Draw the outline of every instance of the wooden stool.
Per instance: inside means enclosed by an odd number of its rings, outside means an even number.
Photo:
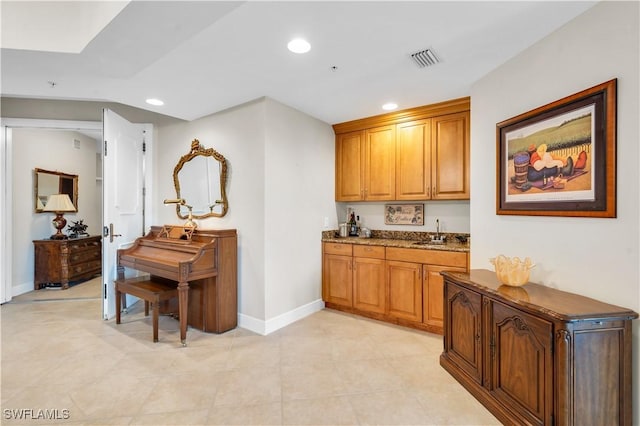
[[[161,282],[152,281],[147,276],[125,279],[121,279],[115,280],[116,301],[116,324],[121,324],[121,308],[122,294],[130,294],[144,300],[145,304],[145,316],[149,316],[149,304],[151,303],[153,327],[153,341],[157,342],[158,338],[159,306],[160,302],[178,297],[177,287]]]

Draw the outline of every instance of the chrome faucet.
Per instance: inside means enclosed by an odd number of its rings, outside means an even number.
[[[436,219],[436,239],[440,239],[439,230],[439,219]]]

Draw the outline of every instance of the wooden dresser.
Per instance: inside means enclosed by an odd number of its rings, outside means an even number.
[[[34,266],[34,289],[38,289],[47,284],[59,283],[66,290],[69,286],[69,282],[89,278],[101,273],[101,235],[83,238],[60,240],[34,240],[35,259]]]
[[[559,290],[532,283],[519,287],[501,286],[492,270],[473,270],[468,273],[444,272],[444,349],[439,363],[503,423],[523,425],[632,425],[632,342],[631,321],[639,315],[630,310]]]

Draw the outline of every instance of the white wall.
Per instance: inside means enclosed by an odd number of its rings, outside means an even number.
[[[273,331],[268,321],[320,300],[320,241],[323,222],[317,218],[328,216],[333,227],[337,226],[333,197],[333,155],[334,135],[330,126],[275,101],[264,98],[187,123],[157,127],[155,188],[154,203],[160,205],[163,199],[176,197],[172,177],[173,170],[180,157],[188,152],[192,139],[198,139],[205,148],[213,148],[225,156],[229,165],[227,188],[229,210],[225,218],[211,218],[198,221],[198,227],[206,229],[234,228],[238,230],[238,268],[239,312],[241,325],[259,332]],[[180,223],[173,206],[157,209],[158,224],[171,224]]]
[[[639,228],[639,166],[640,162],[639,99],[640,85],[639,2],[601,2],[472,85],[471,163],[472,167],[471,235],[471,268],[491,268],[488,259],[498,254],[514,256],[530,256],[537,265],[532,272],[531,281],[640,311]],[[606,81],[618,78],[617,127],[617,201],[618,213],[616,219],[605,219],[517,216],[499,216],[495,214],[496,123]],[[635,321],[633,334],[634,402],[634,424],[638,424],[640,397],[638,386],[640,375],[638,333],[638,321]]]
[[[34,169],[36,168],[78,175],[78,212],[65,214],[68,223],[82,219],[88,227],[87,231],[92,235],[100,234],[101,225],[101,196],[96,189],[96,140],[74,131],[13,128],[12,133],[13,189],[13,222],[12,226],[13,248],[12,282],[13,286],[12,294],[17,295],[33,289],[34,270],[33,272],[34,258],[33,240],[49,238],[56,231],[52,224],[53,213],[34,213]],[[74,148],[73,140],[80,140],[80,149]],[[25,255],[14,255],[22,252]],[[64,232],[69,234],[65,226]]]
[[[267,98],[266,102],[265,211],[265,271],[266,319],[270,320],[321,299],[321,235],[326,217],[334,229],[338,228],[334,205],[334,153],[335,135],[331,126],[294,109]]]

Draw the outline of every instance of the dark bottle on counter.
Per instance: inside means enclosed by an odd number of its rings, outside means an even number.
[[[349,236],[358,236],[357,221],[356,223],[355,214],[351,213],[348,224],[349,228]]]

